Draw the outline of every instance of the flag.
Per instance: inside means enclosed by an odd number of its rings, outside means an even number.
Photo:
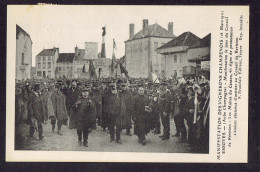
[[[102,35],[102,43],[101,54],[101,58],[106,58],[105,45],[105,39],[106,31],[106,27],[102,27],[103,32]]]
[[[90,62],[89,67],[89,71],[90,77],[95,78],[93,79],[97,79],[97,77],[96,72],[94,67],[93,62],[92,60],[88,61]]]
[[[114,68],[116,68],[117,67],[115,54],[113,51],[112,57],[111,70],[112,75],[114,75]]]
[[[118,67],[117,66],[116,61],[116,57],[114,51],[116,44],[114,38],[113,40],[113,51],[112,58],[111,71],[112,77],[114,74],[114,68]]]
[[[159,79],[158,79],[157,75],[152,72],[151,73],[153,83],[159,83]]]
[[[113,49],[116,50],[117,49],[116,44],[114,38],[113,40]]]
[[[85,63],[82,70],[82,73],[85,73],[86,72],[85,65]]]

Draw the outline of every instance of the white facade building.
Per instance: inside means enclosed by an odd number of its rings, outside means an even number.
[[[59,56],[59,48],[55,48],[55,47],[52,49],[43,49],[36,57],[36,73],[37,77],[48,78],[55,78],[56,76],[57,71],[56,70],[56,62]]]
[[[16,25],[16,78],[17,80],[21,80],[30,79],[31,77],[32,59],[32,41],[30,35],[20,27],[21,26]]]

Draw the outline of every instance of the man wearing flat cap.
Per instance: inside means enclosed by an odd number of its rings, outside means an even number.
[[[108,116],[108,120],[110,136],[110,142],[114,141],[114,138],[116,134],[116,142],[120,144],[122,144],[121,138],[122,122],[122,117],[120,113],[121,111],[121,100],[116,87],[116,83],[111,83],[110,86],[110,94],[106,95],[109,97],[107,97],[108,101],[106,107],[106,112]],[[116,127],[116,132],[115,130]]]
[[[90,93],[90,87],[84,87],[82,90],[82,96],[79,98],[78,99],[74,105],[78,110],[77,109],[77,113],[75,117],[76,125],[77,128],[78,142],[79,145],[82,145],[82,135],[83,137],[83,146],[88,147],[88,137],[90,129],[94,127],[96,122],[96,114],[95,116],[96,111],[95,104],[93,100],[94,99],[91,99],[89,95]]]
[[[131,136],[132,135],[130,131],[130,130],[132,127],[131,123],[132,111],[132,96],[131,92],[127,89],[127,84],[124,82],[122,82],[121,85],[121,90],[122,90],[120,94],[121,100],[121,104],[125,104],[125,106],[123,105],[121,105],[121,111],[122,114],[123,119],[122,121],[124,125],[123,125],[122,129],[126,129],[126,131],[127,135]],[[122,112],[122,111],[126,111],[124,112]]]
[[[64,124],[66,125],[68,118],[66,106],[65,99],[66,99],[64,94],[60,91],[61,87],[59,83],[58,82],[55,86],[55,91],[52,93],[51,98],[52,103],[54,112],[54,116],[50,116],[51,120],[52,127],[52,131],[54,131],[55,130],[56,120],[59,122],[57,122],[58,128],[58,134],[61,135],[62,135],[61,130],[62,125]]]
[[[184,108],[185,118],[187,122],[188,128],[188,143],[191,145],[193,145],[196,140],[196,130],[194,123],[193,125],[194,117],[194,91],[192,87],[188,87],[187,92],[187,98],[186,103]]]
[[[171,99],[170,94],[167,90],[166,92],[167,84],[166,82],[163,82],[160,84],[160,88],[158,102],[159,112],[160,114],[163,127],[163,135],[159,136],[162,140],[168,140],[170,136],[170,121],[171,103]]]
[[[73,80],[71,84],[71,86],[67,91],[67,97],[68,97],[66,101],[66,103],[68,114],[70,119],[69,124],[69,128],[71,129],[75,129],[76,127],[75,120],[75,116],[77,109],[73,108],[73,106],[74,104],[81,94],[78,88],[77,89],[77,84],[76,80]]]
[[[34,87],[34,89],[28,100],[28,112],[30,124],[30,137],[33,137],[34,135],[35,130],[37,131],[38,129],[39,139],[41,140],[44,138],[43,133],[42,123],[43,123],[45,119],[44,113],[44,108],[42,99],[41,94],[40,95],[41,89],[40,84],[35,84]]]

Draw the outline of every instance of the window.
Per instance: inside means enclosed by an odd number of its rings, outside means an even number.
[[[44,55],[43,57],[43,61],[46,61],[46,57]]]
[[[63,66],[63,71],[65,71],[65,66]]]
[[[154,42],[154,51],[156,51],[158,47],[158,42]]]
[[[46,62],[43,62],[43,69],[46,69]]]
[[[177,55],[174,55],[174,63],[177,63]]]
[[[46,71],[43,71],[43,76],[45,79],[46,75]]]
[[[51,69],[51,62],[48,62],[48,69]]]
[[[37,76],[42,76],[42,72],[41,71],[37,71]]]
[[[51,56],[48,56],[48,61],[51,61]]]
[[[180,56],[180,63],[183,63],[183,58],[184,57]]]
[[[59,71],[61,71],[61,67],[59,67]]]
[[[41,61],[41,57],[39,55],[38,60],[39,61]]]
[[[24,62],[24,53],[22,53],[22,58],[21,63],[23,66]]]
[[[41,62],[38,62],[37,67],[39,69],[41,69]]]
[[[48,71],[47,77],[48,76],[50,79],[51,75],[51,71]]]

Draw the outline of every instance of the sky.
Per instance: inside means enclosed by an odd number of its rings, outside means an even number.
[[[213,20],[210,16],[211,10],[209,7],[190,6],[111,6],[85,6],[79,5],[75,6],[61,5],[36,5],[31,6],[25,5],[21,6],[9,6],[8,10],[9,14],[13,14],[11,18],[13,24],[17,24],[25,30],[30,35],[33,42],[32,49],[33,66],[35,66],[35,56],[44,49],[58,47],[61,53],[73,53],[76,45],[81,49],[85,49],[85,42],[98,42],[98,52],[101,52],[102,32],[102,27],[106,25],[106,57],[111,59],[113,48],[113,40],[114,38],[117,46],[115,53],[117,58],[122,57],[125,53],[125,42],[129,37],[129,23],[135,23],[135,33],[141,30],[143,25],[143,19],[148,19],[149,25],[156,23],[167,29],[169,21],[174,23],[173,29],[174,35],[178,36],[184,32],[189,31],[202,38],[211,32],[213,24]]]

